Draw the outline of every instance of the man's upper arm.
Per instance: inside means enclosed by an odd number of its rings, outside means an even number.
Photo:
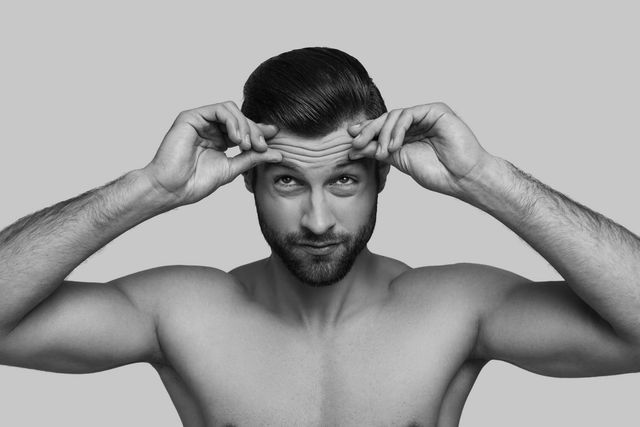
[[[0,364],[57,372],[84,373],[99,371],[137,362],[161,362],[162,357],[156,333],[153,292],[157,292],[160,286],[153,286],[161,276],[160,268],[130,275],[105,284],[99,283],[84,283],[65,281],[56,291],[37,306],[7,335],[0,338]]]
[[[609,375],[640,371],[640,349],[619,337],[610,325],[573,292],[565,282],[545,282],[535,283],[509,272],[484,266],[473,266],[478,269],[476,277],[480,278],[481,311],[477,341],[473,356],[480,358],[503,360],[538,374],[560,377],[575,377]]]

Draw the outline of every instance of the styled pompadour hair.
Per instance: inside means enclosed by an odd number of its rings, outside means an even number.
[[[281,129],[285,129],[297,135],[310,138],[323,136],[335,130],[345,122],[362,114],[368,119],[376,118],[387,111],[384,101],[378,89],[362,64],[355,58],[340,50],[324,47],[307,47],[286,52],[271,58],[259,65],[248,78],[243,89],[244,98],[241,109],[243,114],[255,122],[275,125]]]

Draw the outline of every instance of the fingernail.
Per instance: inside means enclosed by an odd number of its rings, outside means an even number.
[[[388,147],[389,150],[391,150],[391,149],[394,145],[394,138],[392,137],[389,142]]]
[[[260,142],[266,145],[266,143],[265,139],[263,135],[260,135],[259,138]]]
[[[352,154],[349,154],[349,158],[352,160],[357,160],[362,158],[365,156],[361,153],[356,153]]]
[[[244,143],[250,146],[251,145],[250,140],[250,138],[248,134],[245,134],[243,138]]]

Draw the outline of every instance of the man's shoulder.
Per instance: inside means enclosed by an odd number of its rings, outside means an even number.
[[[241,284],[230,274],[219,269],[205,266],[187,265],[167,265],[140,271],[116,280],[117,285],[139,301],[144,301],[146,306],[152,306],[157,310],[163,312],[172,307],[187,304],[192,304],[197,301],[214,301],[225,302],[244,297],[244,290]]]
[[[179,284],[183,286],[223,286],[231,286],[233,281],[233,276],[225,271],[213,267],[194,265],[166,265],[140,271],[127,276],[120,280],[143,282],[157,286],[171,286]]]
[[[528,282],[528,280],[518,275],[503,269],[488,265],[471,263],[456,263],[452,264],[419,267],[407,270],[393,281],[391,289],[394,295],[402,299],[409,299],[418,302],[426,299],[438,301],[449,300],[462,304],[466,303],[476,305],[488,302],[499,296],[506,289],[515,284]]]

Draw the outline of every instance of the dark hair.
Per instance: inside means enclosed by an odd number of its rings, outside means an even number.
[[[335,130],[346,121],[363,113],[369,119],[376,118],[387,111],[383,98],[362,64],[355,58],[340,50],[324,47],[309,47],[289,51],[271,58],[259,65],[248,78],[243,91],[244,99],[241,110],[244,115],[254,121],[274,125],[303,137],[317,137],[325,135]]]

